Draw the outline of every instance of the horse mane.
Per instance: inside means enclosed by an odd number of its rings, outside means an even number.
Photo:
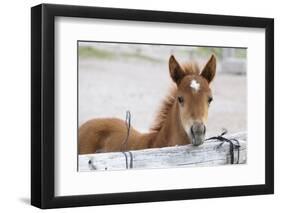
[[[152,131],[160,131],[164,124],[169,112],[173,105],[176,99],[176,94],[177,88],[175,84],[173,84],[173,85],[169,91],[167,96],[166,96],[162,102],[159,110],[156,114],[156,119],[155,117],[154,123],[150,129]],[[188,62],[190,63],[186,63],[181,66],[182,68],[186,74],[187,75],[199,75],[200,71],[197,63],[193,62]]]

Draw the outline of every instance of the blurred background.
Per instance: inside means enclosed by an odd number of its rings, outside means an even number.
[[[78,73],[79,81],[78,102],[79,126],[89,119],[115,117],[125,120],[126,110],[130,110],[132,117],[131,123],[134,128],[142,132],[147,132],[151,126],[161,103],[167,94],[172,84],[168,68],[168,59],[172,53],[181,64],[192,60],[197,62],[202,69],[205,64],[213,52],[217,58],[217,74],[211,85],[214,100],[210,105],[208,122],[207,127],[207,137],[217,135],[221,133],[223,129],[227,129],[229,133],[234,133],[247,130],[247,49],[243,48],[231,48],[192,46],[155,45],[139,44],[111,43],[91,42],[78,42]]]

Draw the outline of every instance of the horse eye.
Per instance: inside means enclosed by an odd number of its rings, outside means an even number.
[[[213,100],[213,98],[211,97],[208,98],[208,103],[210,104]]]
[[[184,101],[183,97],[181,96],[178,97],[178,102],[182,104]]]

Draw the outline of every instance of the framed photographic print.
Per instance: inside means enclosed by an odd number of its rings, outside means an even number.
[[[31,8],[31,97],[32,122],[31,157],[31,204],[41,208],[52,208],[97,205],[146,202],[266,194],[274,193],[274,20],[269,18],[244,17],[186,13],[77,6],[43,4]]]

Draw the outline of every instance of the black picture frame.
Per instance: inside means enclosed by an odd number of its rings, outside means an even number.
[[[122,9],[105,8],[99,7],[74,6],[46,4],[42,4],[31,8],[31,204],[43,209],[50,208],[70,207],[113,204],[132,203],[162,201],[205,198],[210,198],[267,194],[274,194],[274,19],[264,18],[200,14],[157,11]],[[54,74],[55,70],[54,65],[55,56],[54,31],[54,25],[55,17],[68,17],[93,18],[119,20],[125,20],[151,22],[159,22],[224,26],[231,26],[255,28],[261,28],[265,29],[266,38],[265,57],[265,81],[266,99],[265,113],[266,117],[265,140],[265,184],[207,188],[169,190],[121,193],[86,195],[61,196],[57,197],[54,195],[55,185],[54,157],[55,115],[55,95]]]

